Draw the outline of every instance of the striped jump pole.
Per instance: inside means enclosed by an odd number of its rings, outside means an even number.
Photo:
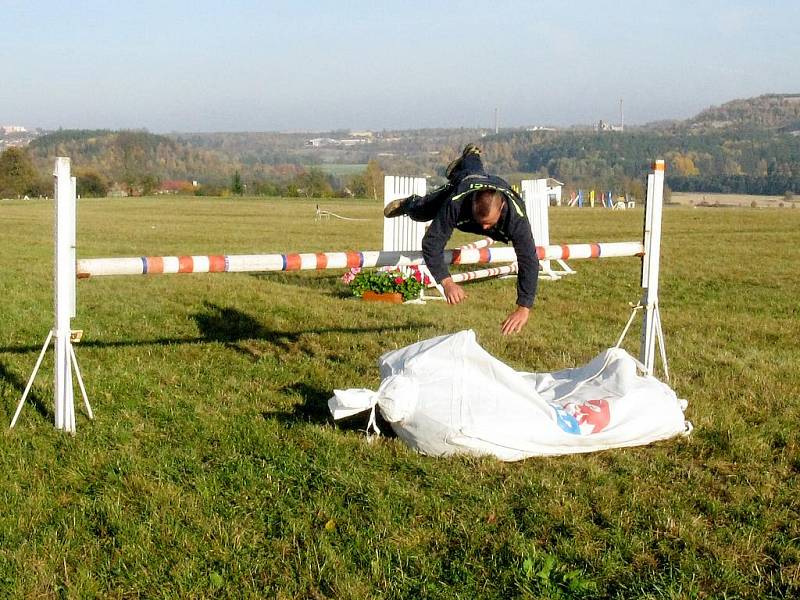
[[[515,275],[518,271],[518,266],[516,262],[511,264],[485,269],[481,269],[469,272],[452,274],[451,277],[455,283],[460,283],[491,277],[495,277],[507,275]],[[435,284],[431,283],[427,286],[432,288]]]
[[[429,276],[430,282],[427,286],[428,289],[434,288],[439,292],[438,296],[426,296],[422,290],[420,293],[420,300],[445,300],[447,299],[443,288],[432,276],[423,264],[422,269],[425,269],[425,275]],[[490,270],[480,270],[480,275],[477,275],[478,271],[463,273],[459,273],[455,275],[451,275],[452,280],[457,283],[490,277],[493,276],[486,273]],[[491,238],[487,237],[463,245],[457,248],[458,251],[485,248],[493,245],[497,242]],[[499,267],[496,269],[507,269],[507,267]]]
[[[399,267],[424,264],[422,251],[361,251],[357,252],[339,252],[239,255],[163,256],[82,259],[77,261],[77,278],[119,275],[187,274],[230,272],[258,272],[366,268],[392,266]],[[545,260],[642,256],[645,248],[641,242],[597,243],[537,246],[537,255],[540,260]],[[445,250],[445,263],[458,265],[505,263],[517,262],[517,257],[512,247],[483,247]]]
[[[463,245],[458,248],[461,250],[474,249],[478,249],[494,245],[497,242],[491,238],[486,237],[467,244]]]

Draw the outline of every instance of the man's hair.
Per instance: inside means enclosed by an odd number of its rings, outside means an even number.
[[[473,217],[480,220],[485,219],[496,209],[501,209],[503,201],[503,194],[496,190],[487,189],[478,191],[473,198]]]

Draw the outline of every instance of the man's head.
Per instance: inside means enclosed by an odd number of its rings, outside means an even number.
[[[491,229],[497,223],[500,218],[504,200],[503,194],[496,190],[481,190],[476,193],[473,199],[473,217],[478,224],[485,230]]]

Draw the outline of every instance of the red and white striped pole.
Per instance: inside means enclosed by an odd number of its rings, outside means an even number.
[[[420,265],[424,263],[421,251],[362,251],[354,252],[236,255],[163,256],[82,259],[77,261],[77,277],[82,278],[116,275],[136,275],[231,272],[257,272],[362,268]],[[562,259],[601,258],[641,256],[645,250],[641,242],[612,242],[607,243],[572,244],[543,246],[536,247],[538,259]],[[449,264],[484,264],[517,262],[513,247],[481,248],[445,250],[445,262]]]
[[[518,271],[518,266],[516,262],[511,264],[485,269],[481,269],[468,272],[452,274],[451,277],[455,283],[460,283],[491,277],[495,277],[507,275],[515,275]],[[436,284],[429,284],[428,287],[432,287]]]

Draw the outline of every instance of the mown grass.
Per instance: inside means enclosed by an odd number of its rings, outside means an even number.
[[[687,414],[696,427],[692,436],[643,447],[506,464],[487,458],[436,459],[416,455],[394,438],[367,444],[358,421],[340,426],[330,423],[325,402],[335,387],[376,387],[378,354],[414,341],[471,327],[487,350],[521,370],[553,370],[582,363],[616,340],[639,293],[637,260],[573,261],[578,274],[561,282],[543,282],[531,320],[522,335],[502,337],[498,326],[514,303],[513,281],[472,283],[464,307],[371,305],[348,297],[335,272],[101,278],[79,282],[77,327],[86,332],[76,349],[96,416],[94,423],[79,415],[77,436],[58,434],[52,427],[52,359],[49,355],[16,428],[0,434],[0,593],[4,597],[53,596],[77,597],[480,598],[594,597],[643,598],[791,598],[800,595],[800,530],[798,508],[800,393],[798,318],[800,211],[669,209],[666,213],[661,303],[673,385],[690,402]],[[128,199],[79,202],[79,256],[379,249],[382,223],[376,203],[331,200],[325,208],[367,221],[314,221],[314,201],[247,199]],[[52,319],[52,204],[36,202],[0,202],[0,419],[8,424]],[[642,211],[552,210],[551,237],[554,242],[637,240]],[[625,344],[637,354],[638,331]]]

